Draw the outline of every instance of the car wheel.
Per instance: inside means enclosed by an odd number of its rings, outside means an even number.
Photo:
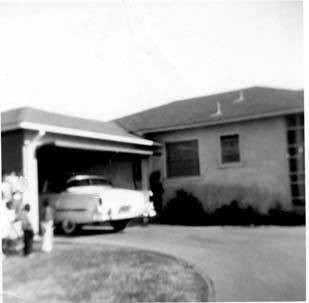
[[[61,228],[64,233],[68,235],[74,234],[79,228],[78,224],[76,222],[69,220],[63,220],[61,224]]]
[[[57,223],[58,224],[54,224],[54,233],[57,234],[61,233],[62,231],[62,229],[61,224]]]
[[[130,220],[114,220],[116,221],[111,221],[110,223],[111,225],[114,229],[114,231],[120,231],[124,230],[127,225],[129,221]]]

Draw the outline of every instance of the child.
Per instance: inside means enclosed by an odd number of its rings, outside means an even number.
[[[32,252],[33,237],[34,235],[33,229],[29,218],[30,206],[29,204],[26,204],[23,209],[20,215],[19,214],[19,218],[22,224],[22,227],[24,235],[24,254],[25,256],[29,256]]]
[[[41,225],[43,235],[42,240],[42,251],[47,252],[51,252],[52,248],[53,236],[53,212],[48,200],[45,200],[43,205],[44,205],[42,220]]]

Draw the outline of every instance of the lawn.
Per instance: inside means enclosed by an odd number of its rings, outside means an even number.
[[[51,303],[65,302],[69,303],[88,302],[174,302],[207,301],[208,295],[207,285],[193,267],[181,260],[155,253],[127,248],[122,248],[103,246],[62,245],[58,244],[51,254],[36,253],[31,259],[18,256],[10,257],[3,261],[4,289],[4,303],[30,302]]]

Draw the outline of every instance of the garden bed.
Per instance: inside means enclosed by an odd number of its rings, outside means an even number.
[[[30,259],[19,256],[9,257],[3,261],[4,303],[19,302],[61,303],[96,302],[152,302],[207,301],[208,297],[207,285],[200,275],[195,271],[193,267],[183,261],[160,254],[128,248],[83,246],[79,245],[57,245],[54,251],[50,254],[37,252]]]

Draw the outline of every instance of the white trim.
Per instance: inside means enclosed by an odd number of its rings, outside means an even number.
[[[151,146],[155,143],[153,141],[140,138],[133,138],[122,136],[101,133],[81,130],[71,128],[61,127],[45,124],[29,122],[21,122],[14,127],[13,125],[1,128],[5,131],[12,130],[18,128],[34,130],[55,133],[83,137],[97,139],[112,141],[127,143],[142,145]]]
[[[117,147],[106,146],[98,144],[90,144],[78,143],[67,141],[61,140],[57,140],[53,142],[55,146],[67,148],[71,148],[87,150],[106,151],[112,151],[112,152],[136,154],[145,155],[151,155],[154,153],[151,151],[143,150],[131,148]]]
[[[230,162],[232,163],[218,164],[217,168],[218,167],[219,169],[232,168],[237,168],[245,166],[245,162]]]
[[[225,124],[237,122],[243,122],[257,119],[261,119],[279,116],[282,116],[290,114],[302,113],[305,111],[302,109],[295,109],[291,110],[281,111],[275,112],[262,114],[252,115],[244,117],[240,117],[236,118],[226,119],[219,121],[204,122],[185,125],[180,125],[164,127],[151,129],[147,130],[147,129],[136,131],[137,134],[141,135],[148,134],[152,134],[162,132],[166,132],[171,131],[188,129],[195,128],[210,126],[213,126]]]
[[[19,124],[13,123],[15,124],[11,124],[1,125],[1,132],[9,131],[18,129],[19,128]]]

